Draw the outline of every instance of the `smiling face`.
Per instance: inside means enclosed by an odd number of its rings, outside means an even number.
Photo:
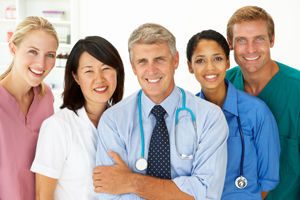
[[[117,73],[115,69],[109,66],[104,64],[86,52],[83,52],[79,59],[79,65],[77,71],[77,75],[73,74],[73,77],[80,87],[86,102],[86,105],[90,105],[101,104],[105,103],[106,104],[113,94],[116,88],[117,82]]]
[[[138,43],[132,48],[133,58],[133,62],[131,63],[134,73],[137,77],[140,84],[142,88],[145,93],[154,103],[159,104],[172,93],[175,85],[174,80],[174,73],[178,66],[179,58],[178,51],[174,57],[172,55],[167,42],[163,42],[165,43],[145,44]]]
[[[38,86],[49,73],[51,71],[55,64],[57,46],[57,42],[54,36],[48,33],[43,30],[32,30],[25,35],[22,41],[18,47],[12,41],[9,44],[10,51],[14,58],[14,62],[13,71],[17,73],[20,78],[19,80],[23,80],[30,86]]]
[[[243,73],[255,73],[260,71],[264,66],[272,63],[270,55],[270,48],[274,46],[274,34],[273,38],[269,38],[268,33],[268,29],[267,22],[263,20],[259,20],[255,21],[248,21],[240,23],[234,24],[233,29],[233,37],[232,44],[229,43],[231,50],[234,50],[234,55],[236,63],[239,65]]]
[[[220,87],[224,87],[224,79],[226,74],[226,70],[229,69],[230,65],[229,58],[228,60],[225,53],[222,48],[216,41],[212,40],[201,39],[198,43],[195,49],[191,58],[191,62],[188,61],[188,64],[190,73],[194,73],[196,78],[201,85],[203,92],[213,89],[217,89]]]

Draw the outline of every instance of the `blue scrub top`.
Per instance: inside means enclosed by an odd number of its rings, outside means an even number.
[[[279,182],[279,165],[280,147],[278,129],[274,116],[264,102],[258,98],[244,92],[235,89],[235,88],[229,81],[225,79],[225,82],[228,86],[227,95],[222,110],[226,118],[229,128],[229,135],[227,143],[228,153],[228,160],[226,176],[222,197],[221,199],[226,200],[239,199],[248,200],[250,199],[257,200],[261,199],[261,191],[266,191],[273,190]],[[245,153],[243,175],[247,180],[248,184],[244,189],[240,189],[235,186],[235,179],[240,176],[240,168],[242,149],[242,144],[238,126],[237,115],[240,119],[245,143]],[[202,91],[195,95],[205,100],[204,95]]]

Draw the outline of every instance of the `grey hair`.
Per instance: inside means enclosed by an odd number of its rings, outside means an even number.
[[[162,43],[167,42],[172,55],[174,57],[177,51],[176,46],[176,39],[172,33],[164,27],[158,24],[150,23],[146,23],[141,25],[138,28],[132,32],[128,40],[128,50],[131,62],[133,62],[133,57],[132,50],[134,46],[138,43],[145,44],[149,44]]]

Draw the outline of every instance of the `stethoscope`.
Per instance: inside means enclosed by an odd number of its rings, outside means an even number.
[[[241,138],[242,146],[241,165],[240,163],[240,175],[237,179],[236,177],[235,183],[236,187],[242,189],[246,187],[247,185],[247,180],[244,176],[243,178],[243,171],[244,157],[244,153],[245,149],[244,140],[242,129],[241,123],[239,117],[240,116],[237,116],[238,126]]]
[[[197,135],[196,128],[195,117],[193,113],[190,109],[185,107],[185,104],[186,98],[184,90],[178,87],[181,90],[183,99],[182,107],[178,109],[177,109],[175,117],[175,144],[178,156],[182,159],[192,159],[194,156],[196,152],[197,146]],[[191,115],[194,127],[195,133],[195,145],[193,154],[191,155],[180,154],[177,143],[177,135],[178,117],[178,113],[183,110],[187,110]],[[142,89],[139,93],[138,102],[139,114],[139,118],[141,137],[141,144],[142,148],[141,153],[141,158],[136,161],[136,169],[140,171],[143,171],[147,169],[147,165],[148,165],[147,161],[144,157],[144,136],[142,120],[141,103],[141,101]]]

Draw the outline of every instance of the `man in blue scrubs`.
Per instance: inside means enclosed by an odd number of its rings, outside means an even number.
[[[220,199],[224,183],[227,160],[227,146],[228,128],[226,120],[220,108],[195,96],[187,91],[182,92],[174,83],[174,74],[179,62],[179,56],[176,48],[175,37],[165,28],[156,24],[143,24],[130,35],[128,46],[132,68],[142,88],[142,92],[138,91],[106,111],[102,116],[98,126],[97,165],[103,165],[94,168],[94,175],[93,175],[95,190],[99,195],[99,199],[165,199],[195,199],[199,200],[210,199]],[[191,114],[185,110],[179,112],[178,117],[177,137],[175,137],[175,122],[176,110],[182,106],[185,99],[185,106],[195,114],[196,133],[193,124]],[[156,125],[161,123],[165,122],[168,136],[160,136],[153,140],[152,132],[156,134]],[[144,152],[144,157],[148,162],[148,168],[144,170],[136,169],[136,161],[140,159]],[[152,111],[158,104],[165,112],[163,119],[157,120]],[[170,178],[163,179],[159,174],[155,175],[151,174],[154,169],[168,172]],[[158,154],[166,154],[169,158],[170,166],[161,168],[161,164],[167,162]],[[153,145],[152,142],[156,142],[157,151],[153,154],[153,149],[149,148]],[[169,142],[161,142],[161,138],[167,138]],[[142,145],[142,136],[144,136],[144,145]],[[140,133],[143,126],[144,134]],[[175,147],[178,147],[179,156]],[[165,148],[168,143],[169,149]],[[181,160],[180,156],[186,158]],[[141,103],[139,107],[139,98]]]
[[[274,33],[274,22],[272,18],[264,9],[254,6],[247,6],[237,10],[232,16],[228,22],[227,29],[227,35],[230,48],[234,51],[235,62],[240,65],[227,71],[226,78],[238,89],[258,97],[266,103],[272,112],[278,125],[281,149],[280,162],[280,181],[277,187],[267,195],[266,200],[300,200],[300,102],[300,71],[271,59],[270,50],[274,45],[275,34]]]

